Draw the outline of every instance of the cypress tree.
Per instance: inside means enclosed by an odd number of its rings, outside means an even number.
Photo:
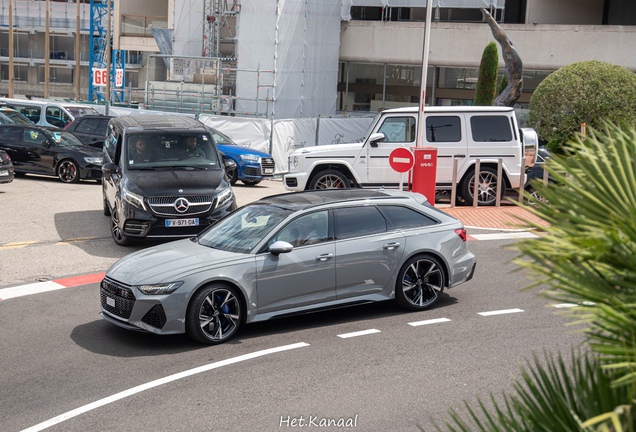
[[[474,105],[477,106],[488,106],[492,105],[495,98],[495,94],[497,87],[498,59],[498,51],[495,42],[491,42],[485,47],[480,64],[478,79],[475,92]]]

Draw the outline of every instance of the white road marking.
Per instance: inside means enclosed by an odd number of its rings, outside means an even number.
[[[380,333],[380,330],[374,329],[368,329],[370,330],[366,330],[355,332],[344,334],[338,335],[338,337],[343,338],[348,338],[366,335],[376,333]]]
[[[309,344],[303,342],[294,344],[272,348],[255,352],[213,363],[176,374],[144,384],[116,394],[68,412],[22,431],[23,432],[34,432],[39,431],[60,423],[74,417],[108,404],[125,398],[152,388],[197,374],[218,368],[271,354],[308,346]]]
[[[505,314],[523,312],[525,311],[521,309],[508,309],[506,310],[502,310],[486,312],[478,313],[478,315],[485,316],[487,316]]]
[[[492,234],[471,234],[470,236],[478,240],[494,240],[515,239],[534,238],[538,238],[539,236],[535,234],[530,232],[525,231],[523,232],[502,233]]]
[[[553,307],[558,308],[569,308],[578,306],[577,304],[569,303],[564,303],[562,304],[557,304],[553,305]]]
[[[52,281],[47,282],[41,282],[24,285],[16,287],[12,287],[8,288],[0,289],[0,300],[4,300],[23,296],[56,290],[62,289],[67,287]]]
[[[446,322],[450,322],[452,320],[445,318],[437,318],[439,319],[434,319],[416,322],[408,323],[411,326],[419,326],[431,324]]]

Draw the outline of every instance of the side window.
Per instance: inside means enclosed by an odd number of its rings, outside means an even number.
[[[99,119],[83,119],[77,126],[75,130],[76,132],[89,134],[93,134],[95,133],[100,121]]]
[[[108,128],[108,133],[105,140],[104,145],[104,149],[109,156],[111,160],[116,163],[116,150],[117,140],[114,129],[112,126]]]
[[[437,224],[436,221],[410,208],[399,206],[380,206],[381,211],[389,220],[395,228],[402,229],[420,228],[423,227]]]
[[[27,128],[25,129],[24,130],[23,141],[29,143],[41,145],[42,141],[46,140],[46,138],[44,134],[39,131],[32,129]]]
[[[296,247],[315,244],[332,240],[329,235],[329,224],[328,211],[326,210],[305,215],[293,220],[280,231],[275,237],[270,240],[269,245],[277,241],[284,241],[289,243]]]
[[[375,206],[365,206],[363,207],[356,207],[337,209],[334,210],[335,220],[335,231],[336,239],[340,240],[345,239],[368,235],[382,233],[387,231],[387,224],[385,219]]]
[[[473,141],[478,142],[508,142],[512,141],[512,133],[509,121],[507,116],[496,116],[472,116],[470,122]]]
[[[100,122],[95,133],[95,134],[100,136],[103,137],[106,135],[107,129],[107,128],[109,121],[108,119],[104,119],[100,121]]]
[[[426,119],[426,138],[428,142],[457,142],[461,141],[461,122],[459,116],[428,116]]]
[[[380,133],[384,133],[386,137],[384,141],[388,143],[395,142],[414,142],[416,133],[416,123],[414,117],[389,117],[384,120],[382,125],[377,132]]]
[[[0,129],[0,134],[3,138],[4,139],[8,141],[19,141],[20,139],[21,133],[21,129],[20,128],[10,127],[5,127]]]
[[[14,109],[26,117],[34,123],[35,123],[39,122],[40,118],[40,114],[41,112],[40,108],[33,107],[17,106],[12,106],[10,107]]]
[[[66,124],[63,119],[63,113],[60,108],[52,107],[46,107],[46,121],[52,125],[58,127],[62,128],[66,126]]]

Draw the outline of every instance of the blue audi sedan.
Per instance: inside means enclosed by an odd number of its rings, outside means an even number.
[[[275,163],[272,156],[264,152],[238,145],[227,136],[215,129],[209,128],[214,141],[219,151],[225,153],[225,158],[233,160],[236,164],[237,168],[228,172],[231,185],[235,185],[238,179],[248,186],[253,186],[259,183],[265,178],[273,177],[275,170]]]

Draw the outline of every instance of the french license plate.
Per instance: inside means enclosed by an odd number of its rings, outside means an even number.
[[[273,174],[274,170],[271,168],[265,168],[264,171],[265,174]]]
[[[199,219],[197,218],[191,218],[189,219],[169,219],[165,221],[165,226],[168,227],[173,227],[194,226],[198,226],[199,224]]]
[[[0,176],[8,176],[9,173],[8,170],[4,170],[0,171]]]
[[[107,305],[112,307],[116,307],[116,304],[114,299],[109,297],[106,297],[106,301]]]

